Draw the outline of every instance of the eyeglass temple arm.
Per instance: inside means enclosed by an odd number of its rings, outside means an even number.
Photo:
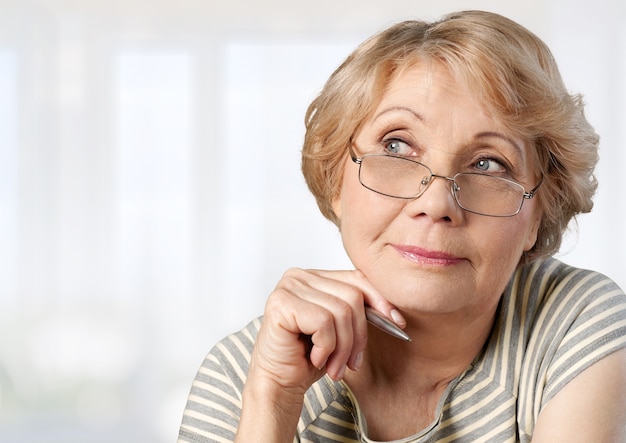
[[[351,141],[348,147],[349,154],[353,162],[357,164],[361,164],[362,159],[357,157],[355,152],[354,151],[352,146],[352,142]]]
[[[535,195],[537,191],[540,187],[542,184],[544,180],[544,175],[542,175],[540,180],[538,184],[530,191],[523,194],[523,198],[528,199],[532,199]]]

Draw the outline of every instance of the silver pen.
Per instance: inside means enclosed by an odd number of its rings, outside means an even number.
[[[410,337],[401,329],[395,324],[386,318],[380,313],[369,306],[365,306],[365,313],[367,321],[373,325],[377,327],[383,331],[393,336],[401,339],[407,341],[411,341]]]

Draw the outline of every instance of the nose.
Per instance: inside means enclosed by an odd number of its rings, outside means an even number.
[[[434,220],[447,220],[455,222],[460,221],[462,217],[462,210],[458,205],[455,198],[453,190],[456,183],[452,177],[434,174],[422,178],[420,183],[423,187],[422,191],[419,197],[411,201],[409,205],[414,216],[423,215],[427,216]],[[442,180],[435,180],[438,178]]]

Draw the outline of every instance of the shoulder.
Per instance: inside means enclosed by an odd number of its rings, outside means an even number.
[[[613,341],[617,347],[613,351],[626,344],[626,296],[622,290],[613,280],[598,272],[577,268],[566,264],[554,258],[550,258],[521,268],[516,273],[511,283],[507,294],[510,304],[507,309],[514,311],[513,316],[518,317],[520,323],[528,334],[526,346],[530,349],[544,347],[548,347],[556,354],[564,351],[563,345],[567,345],[569,349],[585,347],[592,347],[596,349]]]
[[[546,363],[547,353],[552,353],[556,356],[568,349],[579,349],[584,346],[598,346],[613,343],[616,347],[611,350],[617,350],[626,339],[626,296],[622,290],[613,280],[598,272],[573,267],[553,258],[548,258],[525,266],[518,269],[511,280],[503,298],[502,311],[505,328],[516,335],[523,345],[527,354],[530,350],[534,355],[543,354],[542,363]]]
[[[194,380],[188,400],[179,434],[179,441],[199,442],[203,441],[232,441],[237,428],[242,406],[242,395],[253,349],[261,324],[262,318],[257,318],[241,330],[225,337],[214,346],[204,360]],[[323,434],[330,441],[357,441],[353,425],[352,404],[343,383],[331,380],[328,376],[324,376],[310,387],[307,392],[298,427],[298,433],[304,441],[318,441]]]
[[[618,285],[608,277],[598,272],[591,270],[579,268],[569,265],[553,257],[549,257],[520,267],[515,273],[511,283],[519,289],[526,286],[531,285],[543,294],[548,294],[556,291],[569,290],[587,290],[599,284],[610,289],[619,289]]]
[[[615,282],[603,274],[593,271],[574,267],[566,264],[554,258],[548,258],[522,267],[517,270],[509,284],[506,295],[512,304],[524,304],[527,315],[570,315],[575,315],[594,306],[614,306],[623,308],[626,304],[626,297],[624,293]]]
[[[254,342],[262,321],[258,317],[241,330],[226,337],[216,344],[207,355],[197,372],[190,391],[179,432],[179,441],[199,442],[210,441],[233,441],[241,411],[242,394],[245,383]]]
[[[208,354],[203,363],[200,369],[199,376],[203,372],[214,376],[218,374],[228,377],[233,384],[241,391],[245,382],[255,341],[260,328],[262,318],[260,317],[252,321],[242,329],[225,337],[214,346]]]

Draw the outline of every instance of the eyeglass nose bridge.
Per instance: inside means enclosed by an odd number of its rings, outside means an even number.
[[[422,195],[430,186],[434,178],[441,178],[446,180],[450,182],[450,189],[453,196],[456,202],[458,203],[457,192],[461,189],[457,182],[455,177],[451,177],[442,175],[435,174],[431,172],[430,175],[425,176],[421,179],[420,183],[422,186],[422,188],[418,196],[418,197]]]

